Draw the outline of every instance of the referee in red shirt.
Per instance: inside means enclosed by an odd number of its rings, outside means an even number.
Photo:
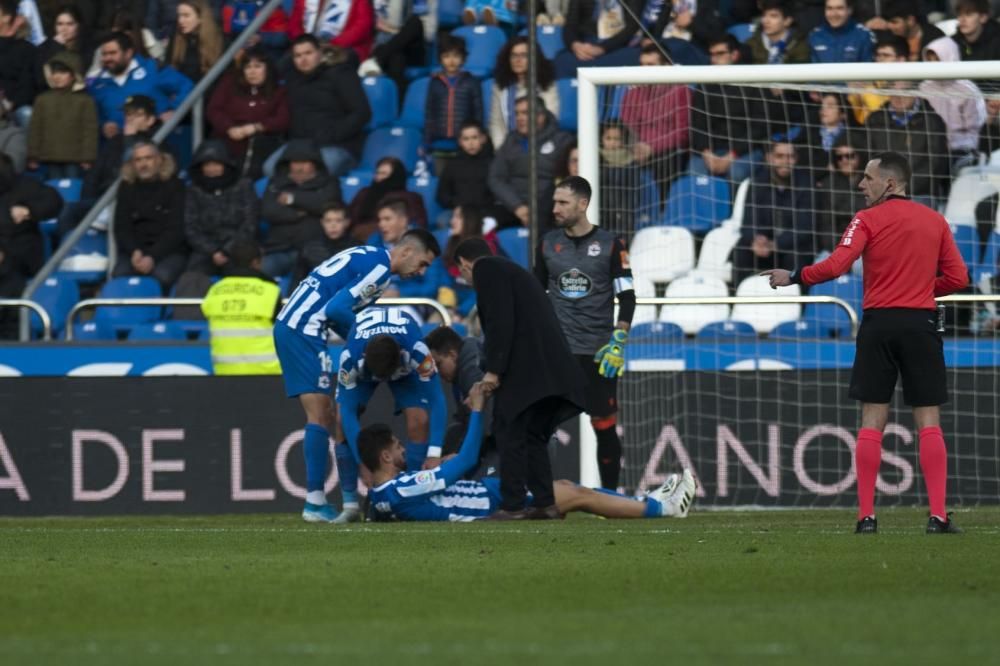
[[[863,320],[857,338],[849,395],[862,403],[862,421],[855,452],[859,507],[856,533],[877,533],[874,503],[876,480],[881,460],[881,440],[888,418],[890,401],[901,374],[905,403],[912,407],[919,434],[919,457],[930,505],[927,533],[959,533],[946,512],[947,452],[940,424],[940,405],[948,401],[942,337],[943,326],[938,325],[935,297],[953,293],[968,285],[968,273],[945,219],[934,211],[909,199],[905,192],[912,173],[905,156],[888,151],[874,157],[867,165],[859,185],[869,206],[854,216],[835,251],[825,261],[790,272],[780,269],[765,271],[773,288],[797,283],[807,286],[829,281],[847,272],[860,255],[864,266]]]

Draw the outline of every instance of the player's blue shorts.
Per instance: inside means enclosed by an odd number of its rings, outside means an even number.
[[[329,394],[332,386],[333,361],[326,343],[324,339],[302,335],[278,321],[274,328],[274,337],[275,347],[282,371],[286,394],[289,398],[308,393],[318,393]]]

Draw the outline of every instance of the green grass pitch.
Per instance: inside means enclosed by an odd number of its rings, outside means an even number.
[[[196,518],[0,519],[0,664],[368,664],[758,664],[1000,664],[1000,509],[984,508],[956,513],[956,521],[968,531],[960,536],[923,534],[924,513],[914,509],[882,511],[879,536],[854,536],[851,511],[693,513],[687,520],[606,521],[583,516],[556,523],[359,525],[346,529],[306,525],[293,516],[233,516]]]

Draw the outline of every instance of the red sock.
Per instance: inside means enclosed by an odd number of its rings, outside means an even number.
[[[946,516],[945,502],[947,477],[947,453],[942,431],[938,425],[921,429],[919,433],[919,459],[928,495],[931,515],[937,516],[944,520]]]
[[[868,428],[863,428],[859,431],[855,453],[855,467],[857,478],[857,489],[859,506],[858,515],[859,520],[874,514],[874,497],[877,477],[881,459],[881,451],[882,431]]]

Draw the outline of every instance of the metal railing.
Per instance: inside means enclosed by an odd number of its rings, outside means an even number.
[[[205,94],[229,66],[237,54],[278,7],[282,6],[284,0],[269,0],[257,13],[254,19],[240,34],[184,99],[168,121],[154,134],[153,141],[160,145],[194,108],[193,119],[201,119],[202,99]],[[22,298],[29,299],[43,282],[56,270],[78,241],[92,225],[103,210],[114,202],[120,182],[120,177],[98,199],[74,230],[65,237],[49,259],[24,289]],[[21,318],[21,341],[29,339],[27,318]],[[201,138],[201,129],[197,121],[192,132],[193,142]],[[109,271],[117,257],[109,255]],[[114,230],[111,225],[109,235]]]
[[[51,319],[47,311],[40,304],[28,299],[0,299],[0,308],[14,308],[27,309],[37,314],[42,323],[42,340],[51,340],[52,328]]]
[[[83,311],[103,306],[122,307],[161,306],[200,306],[204,299],[200,298],[161,297],[151,298],[98,298],[82,300],[75,305],[67,315],[66,324],[66,341],[73,341],[73,325],[78,315]],[[446,308],[437,301],[427,298],[388,298],[377,300],[377,305],[390,306],[426,306],[435,310],[441,317],[444,325],[451,325],[452,319]],[[286,303],[288,299],[284,297],[282,304]],[[43,320],[47,321],[47,314]]]

